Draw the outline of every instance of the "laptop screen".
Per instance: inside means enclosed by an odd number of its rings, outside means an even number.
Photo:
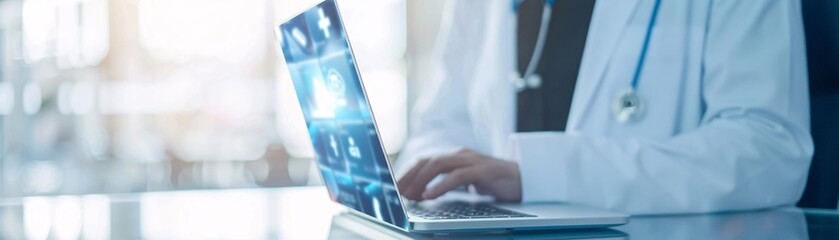
[[[317,164],[331,197],[335,201],[372,217],[400,228],[407,229],[408,223],[390,171],[366,95],[363,88],[337,6],[333,0],[328,0],[309,9],[279,26],[280,43],[317,157]]]

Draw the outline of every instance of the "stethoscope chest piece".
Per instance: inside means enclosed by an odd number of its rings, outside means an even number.
[[[644,114],[645,106],[643,99],[632,89],[630,88],[619,93],[613,103],[612,107],[616,120],[620,123],[626,123],[640,118]]]

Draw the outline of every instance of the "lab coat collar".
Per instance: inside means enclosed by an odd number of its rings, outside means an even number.
[[[624,31],[632,16],[640,5],[640,0],[601,0],[596,3],[587,37],[586,44],[575,90],[575,96],[572,105],[567,130],[572,132],[579,129],[580,121],[591,107],[591,103],[604,77],[609,63],[614,54],[619,39],[624,35]],[[598,17],[601,15],[608,15],[611,17]]]

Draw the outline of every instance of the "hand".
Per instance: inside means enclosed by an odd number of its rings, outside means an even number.
[[[452,154],[434,158],[422,159],[398,181],[397,185],[402,195],[409,199],[418,201],[437,198],[447,192],[461,186],[473,185],[480,194],[488,194],[494,196],[498,201],[515,202],[521,201],[521,181],[518,163],[491,158],[467,149],[463,149]],[[448,172],[448,176],[438,184],[430,188],[426,189],[429,182],[437,176]]]

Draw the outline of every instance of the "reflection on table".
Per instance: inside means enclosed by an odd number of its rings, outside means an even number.
[[[749,212],[692,215],[635,217],[631,219],[631,224],[616,228],[628,233],[633,237],[638,236],[644,239],[769,239],[808,239],[807,226],[804,211],[794,208],[784,208]]]
[[[166,192],[134,194],[31,197],[0,200],[0,239],[270,239],[380,239],[384,238],[455,239],[475,238],[486,239],[839,239],[839,212],[786,208],[746,212],[694,215],[645,216],[633,217],[628,225],[615,228],[551,231],[533,231],[430,235],[408,234],[366,221],[357,220],[339,205],[331,203],[324,187],[301,187],[293,188]]]

